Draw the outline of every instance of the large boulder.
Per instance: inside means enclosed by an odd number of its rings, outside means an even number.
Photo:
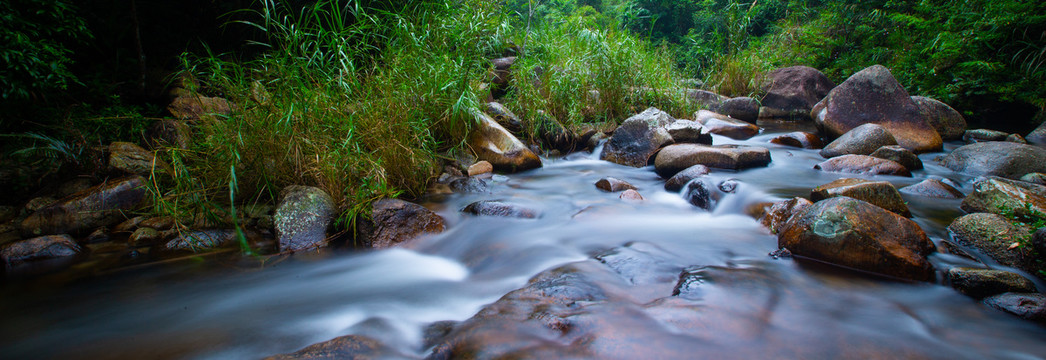
[[[815,165],[814,169],[830,172],[834,172],[856,174],[879,175],[893,175],[911,177],[910,171],[902,165],[896,162],[864,155],[842,155],[830,159]]]
[[[649,108],[644,111],[625,120],[614,132],[611,138],[605,144],[599,159],[634,167],[642,167],[647,165],[651,156],[661,147],[672,142],[672,137],[664,127],[676,121],[671,115],[655,108]]]
[[[807,132],[797,131],[780,135],[775,137],[770,140],[770,143],[787,146],[808,149],[819,149],[823,147],[823,143],[819,137],[820,136]]]
[[[961,207],[966,212],[988,212],[998,214],[1011,214],[1016,216],[1033,218],[1042,214],[1046,214],[1046,186],[994,177],[990,177],[974,182],[973,190],[963,201]]]
[[[1016,273],[1002,270],[958,267],[949,269],[948,278],[953,288],[968,296],[979,299],[985,297],[1008,292],[1035,292],[1036,288],[1033,282]]]
[[[43,260],[74,256],[81,253],[81,248],[69,235],[52,235],[37,237],[5,244],[0,250],[0,258],[7,267],[15,266],[27,262],[38,260]]]
[[[943,158],[940,164],[952,170],[975,176],[984,176],[991,175],[1014,179],[1018,179],[1027,173],[1040,172],[1046,172],[1046,149],[1036,146],[1007,142],[980,142],[959,147]]]
[[[805,66],[793,66],[774,70],[767,75],[767,80],[762,87],[766,93],[761,102],[760,117],[783,118],[808,118],[810,109],[830,92],[836,85],[817,69]]]
[[[137,210],[148,203],[149,197],[145,179],[140,176],[135,175],[106,181],[98,185],[79,192],[36,211],[21,222],[22,236],[36,236],[52,234],[75,234],[118,223],[125,219],[124,214]]]
[[[883,146],[896,145],[897,141],[886,129],[881,126],[876,124],[869,123],[858,126],[847,132],[830,143],[821,150],[820,154],[826,158],[849,154],[868,155]]]
[[[758,100],[750,97],[735,97],[723,101],[716,107],[711,110],[733,118],[752,123],[758,122],[759,110],[760,104]]]
[[[750,146],[732,145],[720,145],[712,146],[697,144],[676,144],[665,147],[657,155],[654,162],[656,172],[663,178],[669,178],[681,171],[695,165],[703,165],[713,168],[739,170],[754,167],[760,167],[767,166],[771,160],[770,152],[766,148]]]
[[[926,258],[936,248],[920,227],[911,220],[866,202],[847,197],[835,197],[815,203],[792,217],[783,227],[778,236],[779,246],[788,249],[793,254],[847,267],[900,278],[924,281],[935,281],[935,271]]]
[[[906,217],[911,217],[910,210],[895,187],[888,181],[874,181],[852,178],[843,178],[818,186],[811,191],[810,200],[816,202],[826,199],[839,196],[845,196],[864,201]]]
[[[333,199],[324,190],[314,187],[293,185],[285,188],[281,191],[281,197],[276,209],[273,219],[280,252],[304,250],[323,246],[327,241],[326,231],[335,214],[335,205]]]
[[[742,140],[751,138],[759,133],[760,128],[753,124],[724,115],[705,110],[700,110],[694,114],[695,120],[703,126],[709,134],[710,133],[725,136],[734,139]]]
[[[474,114],[478,123],[469,138],[468,144],[476,153],[479,159],[489,161],[497,170],[510,172],[521,171],[541,167],[541,159],[518,139],[488,115],[481,113]]]
[[[368,239],[372,247],[379,249],[389,248],[418,237],[425,234],[439,233],[446,229],[443,217],[420,205],[397,199],[383,199],[373,203],[371,219],[373,224],[373,230]]]
[[[960,113],[946,104],[937,100],[931,98],[920,96],[912,96],[911,98],[919,108],[925,119],[938,133],[944,141],[948,141],[961,139],[966,129],[967,125],[966,121]]]
[[[953,242],[966,247],[975,249],[1003,265],[1029,269],[1033,261],[1020,247],[1013,245],[1028,241],[1031,235],[1030,230],[1014,224],[1011,220],[997,214],[985,213],[973,213],[957,218],[947,227]]]
[[[926,120],[920,109],[905,90],[884,66],[874,65],[853,75],[834,89],[813,108],[811,115],[828,138],[835,138],[861,125],[869,123],[879,124],[892,134],[900,145],[917,153],[942,150],[942,140],[939,134]]]
[[[919,183],[900,188],[898,191],[902,193],[928,197],[937,198],[959,199],[965,196],[961,191],[950,185],[940,180],[934,179],[927,179]]]

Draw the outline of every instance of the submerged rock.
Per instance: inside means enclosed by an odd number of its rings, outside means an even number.
[[[847,197],[834,197],[813,204],[790,218],[778,235],[779,247],[789,249],[793,254],[843,266],[899,278],[923,281],[934,281],[935,277],[934,269],[926,258],[936,248],[918,225],[906,218],[866,202]]]
[[[982,142],[961,146],[943,158],[940,164],[952,170],[974,176],[986,176],[993,175],[1013,179],[1017,179],[1026,174],[1036,172],[1046,172],[1046,149],[1036,146],[1007,142]]]
[[[714,188],[709,182],[702,179],[697,179],[687,184],[683,192],[684,199],[694,206],[707,210],[712,210],[715,206],[717,199],[713,195]]]
[[[474,215],[522,218],[529,218],[531,219],[539,217],[539,211],[525,207],[521,205],[491,200],[479,201],[469,204],[461,212]]]
[[[911,218],[910,210],[895,187],[891,183],[884,181],[874,181],[852,178],[844,178],[816,187],[811,191],[810,200],[816,202],[829,198],[840,196],[844,196],[864,201],[900,215]]]
[[[824,147],[820,152],[821,156],[828,158],[849,154],[868,155],[872,153],[883,146],[896,145],[897,141],[886,129],[881,126],[876,124],[869,123],[858,126],[847,132]]]
[[[817,135],[806,132],[797,131],[780,135],[775,137],[770,140],[770,143],[787,146],[808,149],[819,149],[823,147],[823,144],[821,140]]]
[[[469,137],[468,143],[476,153],[480,160],[485,160],[491,163],[496,170],[511,172],[522,171],[541,167],[541,161],[539,157],[508,131],[486,114],[478,113],[476,117],[478,123]]]
[[[878,175],[891,175],[911,177],[911,174],[907,168],[896,162],[864,155],[842,155],[825,161],[815,165],[814,168],[822,171],[855,174]]]
[[[1008,292],[1020,292],[1027,293],[1036,291],[1034,283],[1020,275],[1012,272],[999,270],[957,267],[948,270],[948,278],[953,288],[966,295],[977,299]]]
[[[919,108],[925,119],[938,133],[944,141],[957,140],[962,138],[968,124],[960,113],[946,104],[937,100],[931,98],[920,96],[912,96],[911,98]]]
[[[937,151],[942,150],[942,138],[933,127],[929,125],[919,107],[893,76],[888,69],[880,65],[874,65],[858,72],[836,87],[813,108],[811,115],[829,138],[835,138],[863,124],[872,123],[880,125],[890,132],[900,145],[917,153]]]
[[[663,178],[668,178],[683,170],[695,165],[704,165],[708,167],[735,170],[767,166],[771,160],[769,149],[760,147],[737,145],[724,145],[710,146],[698,144],[676,144],[665,147],[657,155],[654,163],[656,172]]]
[[[83,250],[69,235],[62,235],[50,235],[37,237],[5,244],[0,250],[0,259],[9,267],[32,261],[52,259],[78,255]]]
[[[614,132],[612,136],[604,145],[600,159],[623,165],[635,167],[642,167],[647,165],[651,156],[661,147],[672,142],[672,137],[664,127],[676,121],[667,113],[655,108],[649,108],[644,111],[625,120]]]
[[[124,220],[124,213],[136,210],[148,203],[148,192],[145,187],[146,181],[140,176],[136,175],[107,181],[38,210],[22,221],[21,228],[24,236],[33,236],[68,233],[74,234],[92,230],[99,227],[112,225]]]
[[[445,223],[443,217],[420,205],[397,199],[383,199],[373,203],[371,219],[374,228],[367,240],[373,248],[380,249],[393,247],[401,243],[406,242],[425,234],[439,233],[445,230]]]
[[[599,180],[594,185],[601,190],[608,192],[618,192],[628,190],[634,190],[637,188],[626,181],[611,177],[607,177]]]
[[[629,189],[622,192],[619,198],[623,200],[634,201],[643,201],[644,199],[640,193],[634,189]]]
[[[285,188],[281,191],[281,198],[273,217],[278,243],[278,248],[280,252],[297,251],[324,246],[327,241],[326,230],[332,221],[335,214],[335,205],[332,198],[324,190],[314,187],[293,185]]]

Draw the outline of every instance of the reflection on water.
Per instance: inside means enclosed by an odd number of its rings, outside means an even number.
[[[770,259],[766,254],[776,248],[776,239],[744,212],[751,204],[807,195],[811,188],[843,176],[811,169],[822,158],[814,151],[766,145],[769,134],[740,142],[716,136],[716,143],[746,143],[771,147],[773,161],[769,167],[736,172],[714,171],[713,182],[738,178],[737,193],[725,195],[711,213],[691,206],[679,194],[663,191],[663,181],[648,168],[634,169],[595,160],[583,153],[545,161],[545,168],[488,180],[488,192],[453,195],[428,205],[447,220],[449,230],[399,249],[352,254],[331,252],[268,263],[222,267],[223,261],[211,261],[205,265],[184,263],[141,268],[54,288],[7,285],[0,294],[0,352],[7,358],[250,358],[297,350],[307,345],[350,333],[370,335],[410,357],[424,357],[422,329],[434,321],[466,319],[543,270],[620,249],[655,254],[660,264],[625,280],[634,287],[630,307],[670,296],[676,273],[693,266],[748,267],[763,272],[760,282],[713,280],[697,299],[704,309],[722,309],[706,319],[733,323],[750,335],[712,340],[707,354],[719,353],[718,347],[741,347],[772,356],[774,340],[793,342],[815,350],[838,337],[865,337],[899,357],[1035,358],[1046,354],[1045,329],[990,310],[942,285],[889,282],[824,266]],[[936,241],[947,234],[943,228],[959,213],[957,201],[906,197],[918,222]],[[471,202],[491,199],[519,203],[541,211],[538,220],[465,216],[458,211]],[[646,201],[629,203],[595,188],[594,183],[608,175],[636,185]],[[933,154],[923,154],[927,168],[911,178],[879,177],[901,187],[933,175],[949,177],[963,184],[968,193],[970,180],[933,164]],[[937,265],[962,264],[964,260],[938,254],[934,260]],[[654,316],[666,330],[675,328],[671,318]]]

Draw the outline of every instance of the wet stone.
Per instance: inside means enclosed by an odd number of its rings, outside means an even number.
[[[485,200],[472,203],[465,207],[462,212],[469,214],[483,216],[511,217],[514,218],[526,218],[531,219],[536,218],[540,215],[537,210],[531,209],[521,205],[498,201],[490,200]]]
[[[468,167],[468,176],[475,176],[492,173],[493,169],[493,166],[489,161],[482,160]]]
[[[843,155],[829,159],[814,166],[815,169],[830,172],[872,175],[892,175],[909,177],[912,175],[907,168],[896,162],[864,155]]]
[[[806,149],[819,149],[823,147],[823,143],[817,135],[806,132],[797,131],[780,135],[775,137],[770,140],[770,143],[787,146]]]
[[[1034,283],[1020,275],[1012,272],[999,270],[972,268],[951,268],[948,272],[948,278],[953,288],[964,294],[974,298],[980,298],[1008,292],[1036,292]]]
[[[923,168],[923,164],[916,154],[898,145],[882,146],[873,152],[869,156],[893,161],[900,164],[909,170],[918,170]]]
[[[149,227],[141,227],[133,232],[128,239],[129,243],[135,246],[140,246],[152,244],[159,242],[162,239],[160,231]]]
[[[15,242],[4,245],[0,250],[0,258],[8,267],[32,261],[51,259],[74,256],[81,252],[81,248],[69,235],[47,235]]]
[[[995,309],[1003,311],[1028,320],[1039,322],[1046,322],[1046,295],[1039,293],[1006,293],[984,298],[983,303]]]
[[[715,206],[716,200],[712,195],[713,193],[711,184],[702,179],[698,179],[687,184],[683,193],[684,200],[697,207],[707,210],[712,210]]]
[[[842,155],[852,154],[863,155],[868,155],[880,148],[884,146],[896,145],[897,142],[891,133],[883,127],[877,124],[870,123],[859,126],[845,133],[827,145],[820,151],[820,155],[826,158],[830,158]]]
[[[710,170],[707,166],[699,164],[687,168],[677,173],[667,180],[664,186],[665,190],[674,192],[681,190],[689,181],[708,174]]]
[[[796,197],[789,200],[778,202],[770,206],[766,211],[764,216],[760,219],[760,223],[769,229],[771,233],[778,233],[782,228],[793,215],[799,213],[808,206],[813,205],[811,201],[801,197]]]
[[[445,228],[445,223],[442,217],[420,205],[396,199],[383,199],[373,203],[371,219],[374,225],[374,230],[369,238],[371,246],[379,249],[392,247],[423,235],[442,232]]]
[[[643,201],[644,199],[641,194],[637,191],[633,189],[629,189],[622,192],[619,198],[623,200],[634,201]]]
[[[335,208],[333,200],[324,190],[314,187],[293,185],[285,188],[281,191],[281,198],[274,215],[275,227],[280,251],[297,251],[324,246],[327,242],[326,229],[333,220]]]
[[[599,189],[606,192],[618,192],[628,190],[636,190],[637,188],[631,184],[623,180],[611,177],[606,177],[599,180],[594,185]]]
[[[874,181],[852,178],[839,179],[819,186],[811,190],[810,200],[814,202],[837,196],[844,196],[864,201],[903,216],[911,217],[910,211],[898,191],[891,183],[884,181]]]
[[[963,141],[967,143],[972,143],[990,141],[1005,141],[1009,134],[1005,132],[996,130],[986,129],[971,129],[965,131],[962,137]]]
[[[163,245],[166,250],[179,251],[197,251],[206,250],[224,247],[234,244],[238,239],[236,231],[229,229],[223,229],[219,230],[208,230],[192,231],[186,232]]]
[[[691,143],[712,144],[712,138],[711,134],[705,131],[701,124],[690,120],[678,120],[664,127],[672,138],[675,143]]]
[[[921,182],[901,188],[897,191],[903,193],[928,197],[956,199],[962,198],[966,195],[954,187],[940,180],[934,179],[926,179]]]

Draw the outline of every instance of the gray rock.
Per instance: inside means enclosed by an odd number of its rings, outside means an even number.
[[[668,178],[683,170],[695,165],[703,165],[713,168],[736,170],[766,166],[771,162],[770,152],[766,148],[750,146],[734,145],[724,145],[710,146],[698,144],[676,144],[665,147],[657,155],[654,163],[656,172],[663,178]]]
[[[953,288],[966,295],[977,299],[1008,292],[1016,292],[1027,293],[1037,291],[1034,283],[1020,275],[1012,272],[999,270],[955,267],[948,270],[948,278]]]
[[[524,130],[521,119],[499,102],[487,102],[485,105],[484,110],[490,117],[507,130],[515,134],[519,134]]]
[[[623,165],[635,167],[642,167],[647,165],[651,156],[661,147],[672,142],[672,136],[663,128],[676,120],[668,114],[656,108],[649,108],[644,111],[625,120],[614,132],[611,138],[604,145],[600,159]]]
[[[695,89],[687,89],[686,92],[687,99],[690,103],[695,104],[701,108],[710,109],[719,107],[721,103],[730,98],[715,93],[711,91]]]
[[[0,250],[0,259],[9,267],[32,261],[43,260],[74,256],[82,252],[81,248],[70,236],[62,234],[63,235],[50,235],[37,237],[6,244]]]
[[[1002,131],[987,129],[971,129],[965,131],[962,137],[962,140],[967,143],[972,143],[992,141],[1005,141],[1010,134]]]
[[[148,204],[148,192],[145,187],[146,182],[142,177],[135,175],[105,182],[38,210],[22,221],[21,226],[23,236],[36,236],[50,234],[75,234],[118,223],[124,219],[124,213],[134,211]]]
[[[714,188],[711,183],[704,179],[695,179],[687,184],[683,193],[684,199],[695,206],[707,210],[713,210],[718,199],[713,196]]]
[[[963,135],[966,129],[967,123],[961,114],[946,104],[937,100],[931,98],[919,96],[912,96],[911,98],[919,108],[928,123],[939,133],[943,140],[947,141],[960,139]]]
[[[516,57],[512,56],[511,57],[507,57],[492,59],[492,71],[490,83],[491,85],[491,94],[495,99],[499,99],[506,95],[509,89],[511,83],[512,77],[511,67],[513,66],[516,60]]]
[[[689,182],[694,179],[708,174],[710,170],[707,166],[699,164],[685,169],[677,173],[667,180],[664,186],[665,190],[674,192],[680,190]]]
[[[739,140],[748,139],[759,134],[760,128],[756,125],[720,114],[705,110],[700,110],[694,114],[695,121],[699,123],[705,128],[708,133],[720,135]]]
[[[849,154],[864,155],[868,155],[872,153],[883,146],[896,145],[897,141],[886,129],[879,125],[871,123],[867,123],[859,126],[847,132],[830,143],[820,151],[821,156],[828,158]]]
[[[1022,181],[1040,185],[1046,185],[1046,174],[1037,172],[1035,173],[1030,173],[1026,174],[1019,179]]]
[[[1046,145],[1046,120],[1024,137],[1030,144],[1039,145]]]
[[[280,252],[297,251],[324,246],[327,242],[326,230],[332,221],[335,214],[335,205],[333,200],[324,190],[314,187],[293,185],[285,188],[281,191],[280,199],[274,214],[275,229],[278,242],[278,248]]]
[[[923,164],[917,155],[909,150],[898,145],[882,146],[873,152],[869,156],[893,161],[898,163],[910,170],[918,170],[923,168]]]
[[[864,155],[842,155],[830,159],[815,165],[814,168],[823,171],[855,174],[878,175],[893,175],[910,177],[911,175],[908,169],[896,162]]]
[[[1026,174],[1036,172],[1046,172],[1046,149],[1036,146],[1006,142],[982,142],[961,146],[943,158],[940,164],[952,170],[974,176],[986,176],[993,175],[1013,179],[1017,179]]]
[[[1022,144],[1026,144],[1028,143],[1026,139],[1020,135],[1018,134],[1009,134],[1005,139],[1004,141]]]
[[[678,120],[664,127],[671,137],[674,143],[689,143],[712,144],[712,137],[710,133],[706,132],[701,124],[690,120]]]
[[[761,102],[760,117],[787,118],[807,119],[813,106],[830,92],[836,85],[818,70],[807,66],[793,66],[791,67],[777,69],[768,74],[763,87],[765,94]]]
[[[835,138],[861,125],[869,123],[879,124],[889,131],[900,145],[917,153],[937,151],[941,150],[943,142],[939,134],[926,120],[919,107],[884,66],[874,65],[858,72],[836,87],[820,102],[812,108],[812,116],[827,138]]]
[[[909,194],[937,198],[946,198],[955,199],[962,198],[966,195],[959,190],[948,184],[936,179],[927,179],[919,183],[904,187],[898,190],[899,192]]]
[[[716,107],[711,110],[730,117],[751,123],[755,123],[758,120],[760,104],[758,100],[750,97],[735,97],[723,101]]]
[[[526,218],[531,219],[539,217],[538,211],[521,205],[491,200],[485,200],[472,203],[465,207],[462,212],[469,214],[483,216],[511,217],[516,218]]]
[[[995,309],[1009,313],[1027,320],[1039,322],[1046,322],[1046,295],[1039,293],[1004,293],[983,299],[983,303]]]
[[[164,244],[165,249],[171,251],[199,251],[225,247],[230,246],[238,242],[238,236],[236,230],[226,229],[220,230],[205,230],[185,232]]]

